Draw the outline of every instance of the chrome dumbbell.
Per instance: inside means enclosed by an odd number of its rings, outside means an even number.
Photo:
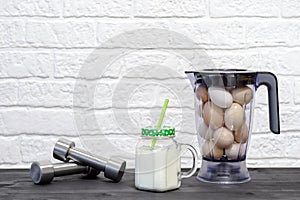
[[[121,180],[125,170],[126,166],[126,162],[122,160],[114,158],[107,159],[102,157],[93,155],[88,152],[85,151],[78,148],[75,148],[75,143],[65,139],[59,139],[55,145],[53,153],[53,157],[57,159],[62,161],[67,162],[71,159],[83,165],[86,165],[91,167],[97,170],[102,171],[104,172],[104,176],[109,179],[114,180],[112,181],[118,182]]]
[[[40,163],[38,162],[33,162],[31,166],[30,173],[30,175],[32,179],[35,184],[45,184],[50,183],[53,179],[55,177],[68,175],[77,174],[83,174],[87,177],[92,178],[96,177],[100,172],[99,170],[96,170],[88,166],[79,165],[74,162],[64,163],[53,164],[45,162]]]

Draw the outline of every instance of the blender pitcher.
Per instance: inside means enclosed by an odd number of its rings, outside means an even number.
[[[251,135],[254,109],[254,95],[256,90],[260,85],[264,85],[268,87],[269,110],[269,121],[271,131],[276,134],[280,133],[279,119],[278,94],[277,79],[275,75],[269,72],[255,72],[237,69],[230,70],[218,69],[208,69],[201,71],[189,71],[185,72],[190,80],[194,90],[195,108],[195,116],[198,139],[202,154],[202,165],[197,177],[198,180],[205,182],[226,184],[243,183],[251,180],[246,165],[246,155],[250,140]]]

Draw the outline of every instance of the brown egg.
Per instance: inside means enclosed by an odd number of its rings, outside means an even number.
[[[244,144],[234,143],[233,145],[226,149],[225,148],[225,153],[228,158],[232,160],[237,159],[239,155],[240,157],[244,155],[245,151],[245,146]]]
[[[220,159],[224,154],[224,153],[223,149],[221,149],[215,145],[214,144],[212,141],[208,140],[206,140],[202,146],[202,155],[205,157],[217,159]]]
[[[205,139],[210,140],[208,139],[212,139],[214,130],[210,129],[212,128],[207,127],[205,123],[203,122],[201,123],[200,123],[197,129],[197,131],[199,135],[200,136]]]
[[[238,130],[242,127],[244,115],[244,113],[243,109],[241,105],[237,103],[233,103],[230,108],[226,109],[224,118],[225,124],[228,129],[233,131]]]
[[[214,132],[213,137],[215,145],[222,149],[225,148],[229,148],[234,142],[234,137],[232,132],[226,128],[225,127],[221,127]]]
[[[203,117],[205,124],[209,127],[213,129],[216,129],[223,126],[224,120],[224,113],[222,109],[211,102],[206,102],[203,109]]]
[[[247,141],[249,132],[248,127],[246,123],[244,123],[244,124],[239,130],[234,132],[234,138],[236,142],[241,143],[246,143]]]
[[[203,104],[204,103],[208,101],[208,92],[207,88],[200,86],[196,89],[196,95],[198,99],[198,100],[202,100]]]
[[[247,104],[252,100],[253,96],[253,92],[250,88],[246,86],[247,87],[240,87],[236,89],[235,89],[232,91],[233,101],[239,103],[241,105]]]
[[[214,146],[213,151],[213,158],[216,159],[220,159],[224,154],[224,150],[219,148],[220,147]]]

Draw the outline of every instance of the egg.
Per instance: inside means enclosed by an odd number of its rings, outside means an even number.
[[[223,88],[219,87],[209,87],[208,89],[208,93],[211,100],[214,104],[222,108],[226,108],[230,107],[233,101],[233,98],[231,94]]]
[[[249,130],[247,124],[245,123],[239,130],[234,132],[234,140],[239,143],[246,143],[248,138],[249,132]]]
[[[235,144],[232,144],[229,148],[225,149],[225,154],[228,158],[229,159],[233,160],[238,159],[239,155],[240,157],[244,156],[245,152],[245,144],[233,143]]]
[[[203,109],[203,119],[206,125],[211,128],[214,129],[216,129],[223,126],[224,120],[224,114],[223,110],[219,107],[215,105],[211,102],[206,102]]]
[[[233,103],[230,108],[226,109],[225,112],[224,118],[225,124],[228,129],[233,131],[238,130],[242,127],[244,115],[244,113],[243,109],[241,105],[237,103]]]
[[[198,134],[203,138],[208,140],[211,139],[212,139],[213,135],[213,131],[214,133],[213,129],[212,129],[208,127],[207,126],[203,121],[201,124],[200,122],[200,124],[197,130],[198,130]]]
[[[232,92],[231,93],[233,97],[233,101],[239,103],[241,105],[247,104],[252,100],[253,96],[253,92],[250,88],[246,86],[247,87],[240,87],[236,89],[232,90]]]
[[[196,98],[197,96],[198,100],[202,100],[203,104],[204,103],[208,101],[208,92],[206,88],[207,87],[200,86],[198,88],[197,86],[196,93]]]
[[[215,159],[219,159],[223,156],[224,152],[223,149],[219,148],[220,147],[215,146],[213,142],[209,140],[207,140],[203,143],[202,148],[202,155],[205,157],[213,158]]]
[[[220,148],[227,148],[231,146],[234,142],[234,137],[232,132],[226,128],[224,127],[222,127],[218,129],[213,133],[213,139],[215,144]]]

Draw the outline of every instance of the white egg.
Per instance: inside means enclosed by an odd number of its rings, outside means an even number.
[[[228,158],[232,160],[238,159],[238,156],[242,157],[245,153],[245,144],[235,143],[233,144],[229,147],[230,148],[225,149],[225,153]]]
[[[222,108],[226,108],[230,107],[233,101],[233,98],[231,94],[223,88],[219,87],[209,87],[208,91],[209,97],[213,103]]]

